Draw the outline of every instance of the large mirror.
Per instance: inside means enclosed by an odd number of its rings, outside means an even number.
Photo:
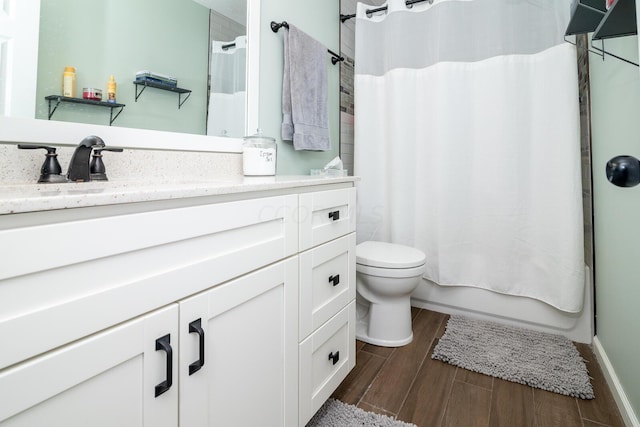
[[[246,60],[247,6],[244,0],[48,0],[41,2],[36,105],[36,118],[99,124],[136,128],[211,135],[242,137],[245,132]],[[74,67],[76,74],[76,99],[85,96],[85,88],[102,92],[102,99],[106,100],[108,80],[112,74],[117,82],[116,103],[126,105],[122,110],[77,103],[60,103],[45,98],[61,94],[62,71],[69,66]],[[150,82],[161,86],[145,86]],[[145,84],[133,84],[134,80]]]
[[[29,117],[29,114],[12,114],[26,109],[10,108],[0,113],[0,119],[12,132],[1,132],[0,139],[18,141],[29,139],[23,133],[35,133],[34,140],[41,140],[39,135],[49,130],[66,129],[80,133],[94,125],[107,127],[102,132],[118,135],[134,136],[145,135],[137,130],[164,131],[146,135],[161,141],[160,148],[183,148],[180,143],[173,145],[176,131],[186,143],[218,142],[224,137],[238,138],[257,126],[259,27],[259,0],[47,0],[40,3],[38,64],[35,95],[24,99],[32,99],[35,121],[9,120],[13,117]],[[100,89],[106,102],[107,82],[112,74],[117,82],[116,105],[125,104],[124,108],[52,101],[45,98],[62,94],[62,73],[68,65],[76,69],[76,98],[82,98],[84,88]],[[135,84],[136,76],[141,70],[177,79],[175,90]],[[126,146],[155,147],[148,139],[144,142],[121,143]],[[13,102],[24,92],[14,91]],[[133,129],[137,132],[116,131],[121,128]],[[51,137],[53,143],[63,138]],[[80,123],[76,127],[68,122]]]

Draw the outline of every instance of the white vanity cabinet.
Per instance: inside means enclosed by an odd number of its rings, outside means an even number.
[[[351,182],[289,189],[178,200],[38,212],[0,216],[0,395],[0,426],[136,426],[159,427],[259,426],[274,427],[304,425],[354,365],[355,225],[355,190]],[[308,209],[311,221],[299,215]],[[303,238],[311,244],[300,249]],[[339,352],[332,361],[327,354]]]
[[[0,427],[31,427],[43,424],[44,420],[55,420],[52,425],[69,426],[140,427],[209,426],[280,426],[297,424],[297,343],[296,336],[297,260],[296,256],[241,277],[167,307],[48,353],[0,373]]]

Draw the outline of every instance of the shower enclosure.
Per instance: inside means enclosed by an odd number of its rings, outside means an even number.
[[[363,177],[359,187],[358,239],[387,241],[414,246],[427,254],[427,273],[413,300],[415,305],[452,313],[462,312],[564,334],[577,341],[590,342],[592,335],[592,292],[584,257],[578,88],[575,47],[563,41],[571,2],[448,0],[419,3],[409,9],[403,0],[389,0],[384,11],[371,13],[367,5],[359,4],[356,20],[355,97],[355,174]]]

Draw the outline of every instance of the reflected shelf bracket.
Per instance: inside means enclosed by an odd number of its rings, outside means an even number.
[[[135,103],[146,88],[146,87],[150,87],[154,88],[168,91],[173,92],[178,94],[178,110],[183,105],[190,96],[192,91],[190,90],[163,84],[147,81],[136,80],[132,82],[136,86],[135,93]],[[182,97],[186,94],[183,100]]]
[[[45,97],[48,102],[48,120],[50,120],[60,104],[64,102],[70,103],[99,106],[109,108],[110,110],[110,116],[109,125],[110,127],[123,110],[126,105],[124,104],[115,103],[86,99],[82,98],[68,97],[56,95],[50,95]],[[115,115],[114,114],[114,108],[120,108]]]

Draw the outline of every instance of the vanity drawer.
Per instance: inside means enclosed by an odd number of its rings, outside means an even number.
[[[7,346],[0,351],[0,369],[153,310],[264,266],[296,253],[298,225],[287,213],[298,207],[298,195],[280,196],[111,216],[101,214],[110,210],[102,207],[81,209],[88,218],[56,223],[0,230],[0,256],[5,262],[0,272],[0,342],[20,344]],[[100,244],[89,244],[87,239]],[[48,245],[41,242],[55,242]]]
[[[300,204],[299,215],[300,219],[299,242],[299,250],[302,251],[355,231],[356,220],[355,216],[356,192],[355,188],[342,189],[300,194]]]
[[[355,299],[355,251],[356,241],[355,232],[305,252],[299,255],[300,269],[300,317],[299,338],[302,340],[336,314],[350,302]]]
[[[352,302],[300,344],[299,351],[299,415],[300,419],[299,425],[305,425],[344,379],[355,365],[355,301]]]

